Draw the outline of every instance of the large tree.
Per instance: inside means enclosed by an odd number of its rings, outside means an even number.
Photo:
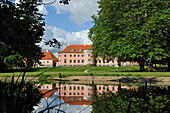
[[[159,0],[111,0],[113,1],[107,0],[101,0],[97,3],[99,3],[99,9],[98,16],[93,16],[94,21],[95,25],[90,29],[89,36],[93,43],[93,54],[96,56],[94,57],[101,56],[104,58],[117,57],[122,61],[130,60],[134,61],[138,61],[140,65],[140,70],[143,71],[144,69],[144,62],[148,62],[152,68],[152,60],[165,60],[169,63],[170,54],[169,51],[169,43],[170,39],[168,38],[169,34],[169,8],[168,6],[170,1],[166,0],[163,1]]]
[[[4,44],[6,46],[7,50],[7,52],[3,54],[3,57],[1,62],[2,64],[6,56],[7,58],[8,56],[17,54],[22,56],[22,57],[27,59],[27,65],[32,65],[32,62],[35,57],[41,53],[41,48],[37,44],[42,40],[41,37],[43,34],[44,28],[42,27],[46,24],[43,21],[42,14],[38,13],[38,11],[37,6],[40,5],[40,0],[20,0],[20,2],[19,4],[15,4],[6,0],[6,1],[1,2],[0,11],[0,42]]]

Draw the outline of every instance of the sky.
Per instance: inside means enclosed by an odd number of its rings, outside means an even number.
[[[50,39],[56,38],[62,45],[60,49],[47,46],[45,46],[44,42],[41,42],[40,44],[40,48],[41,46],[43,51],[50,50],[57,58],[58,56],[58,51],[62,51],[68,44],[69,43],[71,45],[77,44],[75,45],[86,44],[92,44],[92,43],[88,37],[88,34],[89,30],[93,25],[91,16],[93,15],[97,15],[98,7],[97,0],[71,0],[69,5],[60,4],[59,1],[60,0],[56,0],[56,2],[50,5],[44,5],[38,6],[39,12],[45,15],[44,18],[46,20],[44,20],[46,24],[44,28],[45,28],[44,36],[42,38],[47,40]],[[48,3],[53,1],[55,0],[43,0],[44,3]],[[18,3],[19,0],[16,0],[15,3]]]
[[[49,98],[48,99],[44,98],[41,99],[41,103],[37,106],[34,106],[34,110],[37,112],[41,112],[40,111],[45,109],[47,106],[47,102],[48,104],[51,103],[49,107],[56,106],[53,110],[50,110],[50,113],[56,113],[56,110],[54,109],[59,109],[65,112],[66,113],[81,113],[79,112],[84,113],[91,113],[92,109],[92,106],[90,105],[69,105],[65,103],[63,99],[59,99],[57,98],[58,94],[57,90],[53,95]],[[60,109],[58,105],[57,107],[58,104],[62,103],[64,104],[61,104],[61,105]],[[47,112],[48,111],[44,112],[47,113]],[[61,113],[63,112],[58,112]]]

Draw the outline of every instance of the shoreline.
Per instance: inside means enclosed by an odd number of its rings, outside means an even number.
[[[119,81],[121,81],[121,84],[145,84],[146,80],[148,84],[163,85],[170,85],[170,77],[141,77],[125,76],[67,76],[69,77],[62,78],[56,77],[52,78],[48,78],[44,80],[49,80],[59,82],[59,81],[68,83],[83,84],[92,84],[92,80],[94,84],[119,84]],[[30,80],[34,82],[39,81],[39,79],[37,76],[36,78],[32,77],[26,77],[25,80],[28,81]],[[9,77],[5,78],[7,77],[3,78],[5,77],[0,77],[0,80],[5,80],[5,79],[9,81],[13,78],[11,77]],[[19,77],[14,77],[15,82],[18,78]],[[20,81],[22,77],[20,77],[19,79]],[[31,80],[32,79],[34,80]]]

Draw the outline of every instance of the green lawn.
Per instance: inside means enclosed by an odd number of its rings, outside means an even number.
[[[165,71],[167,67],[157,67],[158,72],[139,72],[139,68],[138,66],[130,67],[109,67],[111,66],[105,67],[98,67],[91,66],[87,67],[57,67],[51,68],[53,67],[39,68],[35,68],[35,71],[29,72],[27,72],[27,75],[30,76],[34,76],[42,72],[44,72],[45,75],[58,76],[60,72],[63,75],[67,76],[82,75],[93,75],[91,74],[98,76],[128,76],[145,77],[170,77],[170,72],[165,72]],[[0,76],[12,76],[14,74],[16,76],[17,76],[21,73],[20,72],[16,72],[14,73],[0,73]],[[91,71],[88,73],[84,73],[84,69],[85,70],[88,69]],[[116,69],[118,69],[118,72],[115,72]],[[45,72],[43,71],[47,71]]]

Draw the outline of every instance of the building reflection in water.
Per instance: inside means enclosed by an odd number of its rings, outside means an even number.
[[[60,84],[62,85],[56,84],[42,84],[44,85],[40,86],[40,90],[42,93],[46,93],[43,97],[45,98],[49,98],[55,93],[59,94],[58,95],[57,98],[59,99],[63,99],[66,104],[67,102],[67,105],[91,105],[92,101],[92,95],[94,90],[94,86],[87,85],[71,84]],[[116,93],[118,90],[118,86],[110,85],[104,86],[106,85],[95,85],[96,91],[98,95],[100,95],[104,92],[111,91],[109,92]],[[121,86],[121,88],[125,88],[128,89],[132,88],[134,89],[137,87],[133,86],[131,87],[125,86]],[[49,91],[48,93],[45,92]],[[53,88],[54,90],[52,90]],[[51,89],[52,91],[50,91]]]

